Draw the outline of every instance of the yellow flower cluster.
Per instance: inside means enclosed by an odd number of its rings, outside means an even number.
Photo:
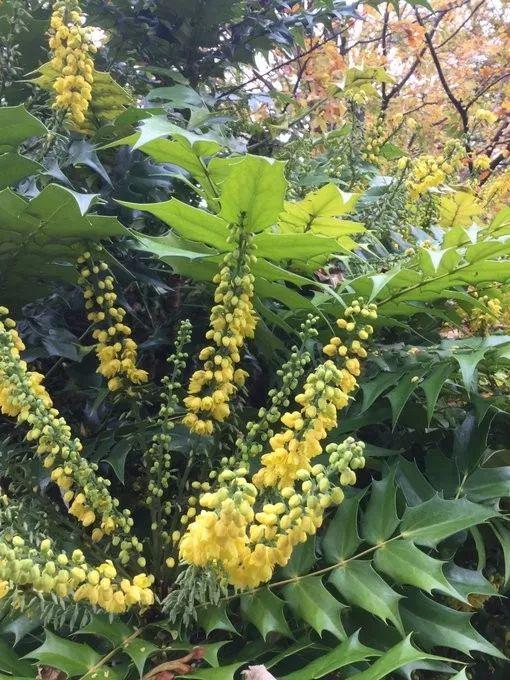
[[[475,156],[473,160],[473,165],[476,170],[480,171],[484,171],[490,169],[491,163],[491,159],[485,154],[480,154]]]
[[[87,319],[98,326],[93,332],[93,338],[97,340],[96,351],[99,362],[98,372],[108,379],[108,387],[111,391],[128,390],[134,385],[139,385],[148,381],[148,372],[137,368],[137,344],[131,337],[131,329],[123,322],[126,312],[121,306],[116,306],[117,296],[114,290],[114,281],[105,262],[100,261],[96,263],[92,254],[88,251],[78,258],[79,274],[78,283],[83,286],[85,302],[85,306],[88,311]]]
[[[216,286],[210,320],[210,327],[205,336],[212,343],[201,351],[199,357],[204,363],[202,369],[195,371],[190,380],[188,388],[188,396],[183,400],[188,411],[182,422],[193,432],[202,435],[213,434],[214,422],[223,422],[230,414],[230,400],[239,387],[243,386],[247,375],[246,371],[235,366],[241,361],[240,352],[247,338],[253,338],[256,325],[256,318],[252,302],[254,278],[251,272],[251,266],[256,260],[254,255],[251,234],[247,233],[242,225],[232,225],[230,239],[235,248],[225,256],[220,270],[213,280]]]
[[[100,523],[92,532],[92,539],[99,542],[104,534],[110,535],[117,529],[124,533],[129,532],[132,521],[127,510],[120,512],[117,508],[118,501],[112,498],[109,489],[110,482],[97,474],[97,466],[81,456],[82,444],[77,438],[73,438],[70,428],[54,407],[50,397],[41,383],[43,378],[39,373],[29,371],[26,362],[21,359],[20,352],[25,348],[18,334],[13,320],[5,317],[9,312],[5,307],[0,307],[0,411],[6,415],[16,418],[19,424],[26,424],[29,428],[25,436],[27,441],[36,443],[38,454],[43,457],[43,465],[52,470],[51,477],[61,490],[64,500],[69,506],[69,513],[75,516],[85,527]]]
[[[285,413],[280,420],[287,428],[275,435],[269,441],[272,451],[263,455],[261,459],[262,467],[254,477],[254,484],[258,487],[272,487],[276,485],[281,488],[293,483],[298,470],[310,470],[310,461],[322,452],[321,442],[337,424],[337,412],[348,404],[349,395],[357,386],[356,378],[360,373],[359,359],[367,357],[367,353],[362,343],[367,340],[373,332],[372,326],[368,324],[358,325],[357,317],[376,319],[377,313],[375,305],[364,305],[362,301],[354,300],[337,322],[340,329],[356,336],[346,344],[337,336],[333,337],[323,350],[325,354],[331,358],[314,370],[307,378],[302,392],[296,396],[295,401],[300,405],[300,410]],[[334,359],[338,362],[339,366],[335,364]]]
[[[146,504],[150,510],[153,553],[157,555],[160,551],[161,545],[171,545],[171,538],[168,530],[169,518],[173,509],[172,504],[168,499],[164,500],[169,488],[172,477],[172,432],[174,428],[173,418],[178,406],[178,397],[177,393],[181,387],[180,379],[187,362],[188,354],[183,351],[186,344],[190,342],[192,326],[189,320],[185,320],[180,323],[175,342],[175,352],[168,357],[167,362],[171,368],[171,375],[162,379],[163,390],[160,395],[162,401],[158,415],[155,423],[157,430],[153,437],[150,445],[144,455],[144,465],[147,471],[147,487]],[[166,566],[172,568],[175,562],[172,556],[166,558]]]
[[[383,120],[378,117],[373,127],[366,136],[365,144],[363,152],[363,157],[371,163],[377,163],[379,156],[385,137]]]
[[[491,334],[501,321],[503,317],[503,308],[502,301],[497,297],[490,297],[487,295],[480,296],[476,290],[472,290],[471,295],[480,301],[486,306],[488,311],[478,307],[472,309],[469,314],[468,320],[470,330],[475,333]]]
[[[108,560],[95,567],[88,565],[81,550],[75,550],[70,557],[64,552],[54,553],[51,540],[47,538],[41,540],[37,548],[30,547],[20,535],[9,536],[5,535],[0,541],[0,598],[19,589],[23,592],[29,589],[40,596],[51,595],[63,598],[72,598],[77,602],[83,601],[100,608],[109,613],[116,614],[123,613],[135,605],[145,609],[154,603],[154,595],[151,589],[153,578],[142,573],[137,575],[131,580],[127,578],[120,578],[112,562]]]
[[[329,458],[328,466],[311,463],[314,458],[323,452],[322,441],[337,423],[337,412],[347,405],[350,392],[355,388],[360,369],[359,359],[368,356],[362,344],[373,332],[372,326],[363,322],[377,317],[376,305],[365,305],[362,300],[354,300],[337,324],[348,337],[346,343],[334,336],[323,350],[330,358],[307,376],[301,393],[295,398],[301,409],[283,414],[280,421],[287,428],[269,438],[272,451],[262,456],[262,466],[248,482],[248,469],[242,465],[236,469],[223,469],[218,476],[219,489],[202,494],[199,499],[200,512],[194,507],[190,508],[192,521],[180,540],[179,551],[181,560],[197,567],[210,567],[218,569],[232,585],[240,588],[256,586],[270,579],[275,567],[287,563],[295,546],[314,534],[323,521],[325,509],[343,501],[342,485],[354,484],[357,480],[354,470],[364,466],[363,445],[350,438],[340,445],[333,443],[326,446],[325,452]],[[339,481],[335,484],[330,479],[336,476]],[[263,500],[267,493],[271,502]]]
[[[53,86],[56,93],[54,108],[67,112],[73,123],[79,128],[84,122],[92,96],[92,91],[94,64],[92,56],[97,50],[91,39],[91,29],[83,26],[84,16],[76,0],[60,0],[54,3],[50,26],[51,27],[49,45],[53,53],[51,65],[59,74]]]
[[[260,408],[257,414],[257,420],[248,422],[246,426],[246,431],[239,436],[236,442],[236,447],[242,464],[248,464],[251,457],[261,454],[268,439],[274,435],[273,427],[280,419],[284,408],[289,402],[291,395],[297,387],[311,359],[310,353],[305,349],[311,338],[315,338],[318,334],[315,327],[319,318],[309,314],[306,321],[302,323],[299,335],[301,339],[301,347],[292,346],[289,358],[276,373],[279,379],[279,387],[271,388],[268,392],[270,406]],[[224,460],[225,465],[235,466],[237,458],[235,456]]]
[[[474,114],[474,118],[480,122],[484,122],[488,124],[494,124],[498,120],[498,116],[493,112],[489,110],[481,108],[478,108]]]
[[[488,181],[484,183],[479,194],[479,198],[485,208],[491,207],[491,211],[495,211],[505,206],[508,202],[510,198],[510,167],[498,174],[492,174]]]
[[[418,198],[424,194],[431,188],[436,187],[444,183],[448,177],[461,166],[461,159],[463,151],[456,143],[450,142],[445,148],[443,153],[436,156],[428,155],[424,155],[420,156],[413,161],[410,166],[410,173],[406,181],[406,185],[408,189],[411,200]]]
[[[256,506],[259,493],[254,485],[246,480],[247,468],[240,468],[234,471],[224,470],[218,478],[222,485],[216,492],[203,494],[199,500],[203,509],[188,528],[180,543],[180,555],[182,560],[199,567],[212,567],[219,570],[231,585],[239,588],[254,587],[269,580],[276,566],[284,566],[290,558],[294,547],[316,533],[323,522],[326,508],[342,502],[344,495],[340,486],[332,484],[329,477],[336,475],[341,485],[354,484],[356,480],[354,469],[364,467],[363,444],[350,438],[340,445],[332,444],[327,447],[331,462],[327,468],[320,464],[313,466],[309,472],[303,469],[298,471],[297,478],[300,486],[298,490],[293,486],[286,487],[269,502],[264,503],[258,512]]]

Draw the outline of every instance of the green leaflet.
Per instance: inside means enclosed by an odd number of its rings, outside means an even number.
[[[403,628],[399,610],[399,601],[402,596],[395,592],[375,571],[369,561],[358,560],[350,562],[343,567],[339,567],[332,571],[329,581],[348,602],[372,613],[384,621],[390,621],[403,634]]]
[[[4,302],[13,302],[18,305],[41,296],[54,280],[75,281],[74,261],[83,243],[119,236],[126,236],[129,232],[115,218],[97,215],[85,215],[96,195],[78,194],[58,185],[49,184],[33,200],[27,201],[8,189],[0,190],[0,266],[2,270],[1,293]]]
[[[346,635],[341,619],[341,614],[345,606],[336,599],[325,587],[320,576],[312,576],[289,584],[283,587],[282,592],[285,600],[298,620],[303,620],[309,625],[320,635],[326,630],[333,634],[340,640],[345,639]]]
[[[492,509],[471,502],[466,499],[445,500],[435,496],[421,505],[407,508],[403,516],[400,529],[403,537],[410,539],[420,545],[435,547],[443,539],[459,531],[484,522],[490,518],[498,516],[498,512]]]
[[[268,588],[263,588],[255,593],[241,596],[240,600],[241,608],[241,612],[244,618],[255,626],[264,640],[272,632],[276,632],[287,637],[293,637],[284,615],[284,601],[279,598]]]
[[[358,533],[358,514],[359,504],[365,493],[358,490],[353,490],[344,500],[337,510],[325,533],[322,543],[322,548],[327,562],[331,564],[335,564],[352,556],[360,544],[361,539]]]
[[[346,666],[363,661],[371,657],[379,656],[380,652],[364,645],[360,643],[358,633],[355,633],[333,650],[325,654],[299,670],[293,673],[283,676],[280,680],[313,680],[320,678]]]
[[[416,631],[417,637],[426,647],[445,646],[456,649],[468,655],[474,650],[486,653],[493,656],[504,659],[504,655],[500,651],[481,636],[470,624],[471,614],[455,611],[431,599],[420,593],[414,593],[401,604],[402,616],[404,623],[408,629]]]
[[[87,645],[58,637],[49,631],[46,631],[46,638],[44,643],[38,648],[28,655],[29,658],[36,659],[39,663],[54,667],[64,672],[70,677],[74,677],[84,675],[96,664],[100,661],[100,655]]]
[[[381,547],[374,553],[374,566],[398,584],[408,584],[421,589],[429,593],[436,590],[457,599],[464,600],[463,596],[449,583],[443,572],[444,562],[433,558],[416,547],[411,541],[395,540]]]
[[[393,534],[399,522],[399,520],[396,509],[396,495],[397,487],[395,483],[395,466],[381,481],[373,480],[370,497],[363,516],[362,525],[362,536],[370,545],[376,545],[386,540]]]
[[[380,680],[399,668],[404,665],[417,661],[425,659],[432,660],[438,660],[443,658],[428,654],[414,647],[411,642],[411,635],[393,647],[377,659],[367,670],[352,676],[355,680]]]
[[[283,207],[283,201],[286,189],[286,181],[284,177],[284,163],[262,157],[248,155],[232,167],[230,172],[221,188],[220,203],[221,207],[219,215],[228,222],[237,223],[241,220],[248,230],[254,232],[260,232],[276,223],[277,218]]]
[[[0,147],[8,146],[12,149],[16,149],[25,141],[33,137],[39,137],[47,133],[48,131],[45,125],[26,110],[23,104],[17,106],[0,108]]]

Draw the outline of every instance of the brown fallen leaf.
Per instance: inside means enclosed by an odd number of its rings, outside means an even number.
[[[198,663],[202,660],[205,651],[202,647],[197,647],[188,654],[178,659],[162,663],[155,667],[144,676],[143,680],[174,680],[175,676],[186,675],[192,672]]]
[[[38,666],[37,680],[66,680],[67,677],[65,673],[59,670],[52,667],[46,666]]]

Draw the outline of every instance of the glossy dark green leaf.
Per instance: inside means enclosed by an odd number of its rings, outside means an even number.
[[[409,461],[404,458],[399,458],[396,474],[397,482],[405,497],[407,505],[412,506],[420,504],[434,496],[436,492],[432,486],[417,466],[415,461]]]
[[[301,579],[283,587],[282,594],[297,620],[303,620],[309,625],[320,635],[326,630],[330,632],[341,640],[347,637],[341,621],[341,614],[345,606],[336,599],[325,587],[320,576],[314,576]]]
[[[443,388],[445,382],[449,377],[453,371],[453,366],[450,362],[439,364],[421,383],[419,387],[425,393],[427,408],[427,414],[428,422],[430,425],[434,412],[438,398]]]
[[[43,170],[43,167],[38,163],[15,152],[9,152],[0,154],[0,189],[15,185],[23,179],[31,175],[33,175]]]
[[[443,572],[444,562],[431,557],[417,547],[410,541],[394,540],[379,548],[374,554],[374,566],[397,583],[411,585],[430,593],[435,590],[457,599],[465,599],[448,581]]]
[[[375,572],[370,562],[362,560],[355,560],[342,567],[337,567],[331,574],[329,580],[347,603],[355,605],[370,612],[384,621],[391,621],[396,628],[401,632],[403,631],[399,610],[399,601],[402,597],[394,591],[379,574]]]
[[[91,668],[97,664],[100,659],[100,655],[87,645],[58,637],[49,631],[46,631],[46,637],[44,643],[39,647],[26,656],[29,658],[35,659],[41,664],[47,665],[61,670],[71,677],[80,676],[86,674]]]
[[[10,644],[5,639],[0,639],[0,671],[11,674],[15,676],[19,676],[34,677],[36,671],[35,667],[28,661],[20,659]]]
[[[458,566],[451,561],[445,568],[444,572],[450,584],[466,599],[471,594],[492,596],[499,594],[494,585],[484,577],[481,571],[467,569]]]
[[[217,606],[213,606],[201,607],[197,609],[198,621],[199,625],[203,628],[207,636],[214,630],[223,630],[229,632],[235,633],[237,632],[228,615],[227,610],[225,605],[221,605]]]
[[[376,545],[388,539],[394,532],[399,522],[399,520],[396,509],[396,498],[395,467],[380,480],[376,480],[372,481],[370,496],[369,500],[362,518],[362,535],[365,541],[372,545]]]
[[[316,537],[311,537],[304,543],[298,544],[294,549],[288,563],[281,569],[281,573],[284,578],[293,578],[310,572],[316,560],[315,547]]]
[[[417,544],[434,547],[442,540],[457,532],[482,523],[495,516],[499,513],[491,508],[473,503],[464,498],[452,500],[444,500],[437,495],[420,505],[406,508],[401,524],[400,529],[403,537],[411,540]]]
[[[15,149],[23,142],[30,138],[45,135],[48,131],[45,125],[26,110],[23,104],[18,106],[0,108],[0,146],[10,146]]]
[[[401,604],[402,619],[407,630],[416,631],[419,640],[428,647],[449,647],[470,655],[471,651],[479,651],[502,659],[506,658],[501,652],[478,633],[470,624],[471,614],[456,611],[437,602],[419,592],[415,592]]]
[[[477,468],[467,479],[463,485],[462,490],[469,499],[475,502],[481,502],[489,500],[502,498],[510,496],[510,465],[505,467],[487,468]]]
[[[200,668],[185,676],[190,680],[234,680],[235,675],[237,670],[245,664],[243,662],[239,663],[236,663],[216,668]]]
[[[241,612],[244,618],[255,626],[264,640],[272,632],[276,632],[287,637],[293,637],[285,617],[284,612],[285,603],[267,588],[265,588],[253,594],[242,595],[240,599]]]
[[[365,493],[363,492],[356,490],[347,496],[337,510],[334,517],[329,524],[323,538],[322,547],[326,561],[330,564],[335,564],[352,556],[360,544],[361,539],[358,533],[358,514],[359,504]]]

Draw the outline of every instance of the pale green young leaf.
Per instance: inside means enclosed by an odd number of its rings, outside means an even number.
[[[286,189],[286,181],[284,175],[284,163],[259,156],[245,156],[240,162],[232,166],[231,170],[221,187],[220,202],[221,207],[219,215],[228,223],[243,223],[248,230],[254,232],[260,232],[275,224],[283,207],[283,202]]]
[[[141,204],[123,201],[117,201],[122,205],[131,209],[149,212],[169,226],[181,236],[186,239],[207,244],[223,252],[231,249],[231,245],[227,243],[228,232],[227,225],[224,220],[211,213],[185,203],[175,198],[171,198],[170,200],[158,203]]]
[[[446,228],[463,227],[468,226],[472,223],[474,218],[482,213],[482,206],[473,194],[465,191],[457,191],[441,195],[437,200],[437,204],[439,212],[439,224]]]
[[[380,651],[366,646],[360,643],[358,632],[357,632],[328,653],[322,655],[313,661],[297,671],[283,676],[280,680],[314,680],[328,676],[341,668],[381,655]]]
[[[437,660],[443,658],[428,654],[416,648],[411,642],[411,636],[409,636],[390,649],[377,659],[366,671],[349,676],[354,680],[381,680],[400,668],[405,665],[420,660]]]

